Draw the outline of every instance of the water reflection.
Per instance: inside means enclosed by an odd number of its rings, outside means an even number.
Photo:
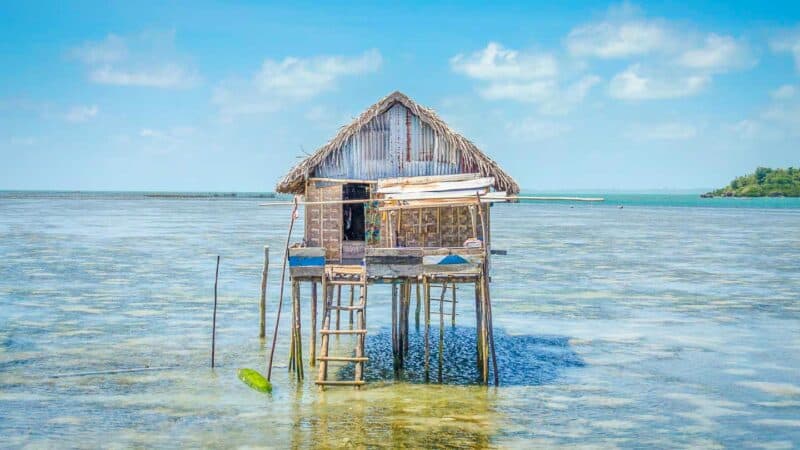
[[[531,386],[554,382],[564,369],[583,366],[584,362],[570,346],[568,337],[556,336],[508,335],[503,329],[495,329],[495,342],[501,386]],[[445,327],[442,375],[444,384],[468,385],[480,383],[480,374],[476,365],[476,335],[474,327]],[[391,349],[391,329],[383,328],[377,333],[367,334],[366,350],[370,360],[365,369],[365,378],[369,383],[395,379]],[[409,350],[399,379],[406,382],[424,383],[424,333],[409,331]],[[431,379],[436,381],[438,373],[438,327],[431,327],[430,339],[431,345],[430,367]],[[353,379],[353,364],[348,364],[337,372],[337,379]]]

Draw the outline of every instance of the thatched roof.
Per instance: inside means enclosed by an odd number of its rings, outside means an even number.
[[[330,153],[342,147],[347,141],[352,136],[373,119],[385,112],[397,103],[401,103],[415,115],[455,148],[461,151],[462,159],[467,167],[475,167],[483,177],[495,177],[495,190],[505,191],[511,194],[519,193],[519,186],[510,176],[501,169],[497,163],[486,155],[470,141],[454,131],[432,110],[418,104],[401,92],[395,91],[379,101],[366,110],[351,123],[341,128],[337,135],[313,154],[296,165],[279,182],[276,187],[276,192],[300,194],[304,192],[306,178],[323,162]]]

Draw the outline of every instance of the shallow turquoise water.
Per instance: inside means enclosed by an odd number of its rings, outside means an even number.
[[[288,334],[279,339],[273,396],[258,395],[236,380],[236,367],[264,368],[267,350],[257,337],[262,245],[272,246],[268,324],[274,323],[280,259],[290,212],[282,208],[258,208],[259,199],[163,200],[117,195],[116,196],[0,195],[0,433],[3,447],[192,446],[238,447],[459,446],[528,448],[537,446],[793,448],[800,442],[800,209],[774,206],[789,199],[769,199],[759,208],[747,199],[717,199],[731,204],[721,208],[683,205],[689,199],[609,199],[605,204],[554,204],[498,205],[492,210],[494,245],[509,254],[493,258],[493,298],[502,376],[499,389],[469,385],[470,377],[455,370],[459,361],[470,361],[470,332],[475,317],[468,301],[459,306],[458,328],[447,330],[446,380],[459,385],[414,384],[414,349],[407,382],[395,382],[379,362],[370,365],[372,383],[365,391],[330,390],[321,395],[313,385],[314,369],[306,367],[307,382],[297,385],[286,373]],[[371,288],[369,311],[370,351],[379,356],[388,344],[388,290]],[[216,370],[208,369],[214,262],[222,255]],[[52,379],[48,375],[145,366],[174,366],[174,370]]]

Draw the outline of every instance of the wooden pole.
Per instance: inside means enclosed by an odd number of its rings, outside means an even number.
[[[317,319],[317,283],[314,281],[311,282],[311,302],[310,335],[309,358],[310,365],[311,367],[315,366],[316,352]]]
[[[215,335],[216,321],[217,301],[218,281],[219,265],[220,261],[220,257],[218,254],[216,262],[216,266],[214,288],[214,303],[212,321],[212,338],[211,361],[211,368],[215,368]]]
[[[489,360],[488,351],[488,321],[486,316],[487,312],[485,275],[481,274],[481,310],[482,314],[481,323],[481,348],[482,358],[481,375],[483,384],[488,384],[488,358]]]
[[[411,282],[407,279],[404,284],[405,290],[405,304],[403,321],[404,333],[404,344],[403,353],[404,357],[407,353],[409,348],[409,341],[408,337],[409,331],[409,321],[410,305],[411,301],[410,297],[411,293]]]
[[[349,324],[351,329],[353,328],[354,320],[354,312],[353,308],[354,304],[354,300],[355,286],[351,284],[350,288],[349,305],[351,308],[349,312]]]
[[[393,367],[396,375],[399,369],[398,364],[398,354],[397,350],[398,348],[397,344],[398,338],[397,333],[398,329],[397,324],[397,284],[392,282],[392,310],[391,315],[392,325],[392,345]]]
[[[415,317],[415,321],[416,329],[419,329],[420,316],[421,302],[421,298],[420,285],[419,280],[415,283],[416,289],[416,302]]]
[[[491,350],[491,354],[494,376],[495,385],[499,386],[499,374],[494,343],[493,334],[492,314],[491,305],[491,298],[489,284],[489,258],[491,253],[488,238],[488,231],[483,212],[483,207],[480,203],[480,198],[478,198],[478,209],[483,237],[485,257],[483,270],[484,274],[483,278],[485,287],[484,295],[485,301],[485,315],[487,323],[487,333],[488,345]],[[488,383],[488,373],[486,381]]]
[[[455,327],[456,323],[456,313],[457,293],[457,289],[456,284],[454,281],[451,285],[452,291],[452,303],[451,322],[451,326]]]
[[[424,343],[425,352],[424,353],[424,372],[425,382],[429,382],[429,371],[430,349],[429,341],[430,327],[430,285],[427,277],[423,277],[425,306],[425,320]]]
[[[264,259],[261,282],[260,309],[259,336],[261,339],[265,339],[266,315],[266,297],[268,277],[269,259],[269,245],[264,245]]]
[[[342,328],[340,328],[341,296],[342,286],[338,284],[337,289],[337,300],[336,319],[336,329],[338,330]]]
[[[364,307],[357,316],[358,318],[358,329],[366,329],[366,320],[365,316],[366,306],[366,284],[364,284],[359,286],[360,300],[359,304],[364,305]],[[364,356],[365,335],[361,334],[356,337],[357,341],[356,346],[356,356]],[[354,376],[355,381],[363,381],[363,362],[360,361],[355,363]],[[358,385],[355,388],[360,389]]]
[[[476,367],[480,373],[482,366],[482,349],[481,332],[482,328],[481,319],[482,314],[481,307],[481,286],[477,278],[474,283],[475,297],[476,330]]]
[[[323,274],[321,286],[322,286],[322,297],[324,302],[323,311],[323,321],[322,330],[329,330],[330,320],[330,306],[328,293],[329,289],[327,282],[327,274]],[[321,359],[320,363],[317,381],[322,382],[327,379],[327,360]],[[323,333],[321,337],[321,353],[323,357],[328,355],[329,335],[328,333]],[[324,390],[323,386],[319,384],[319,390]]]
[[[440,322],[439,331],[439,343],[438,350],[439,352],[438,357],[439,361],[438,370],[438,380],[440,384],[443,382],[443,367],[444,359],[443,355],[444,349],[444,299],[447,289],[447,282],[445,281],[442,286],[439,309]]]
[[[297,373],[298,381],[301,381],[304,377],[304,372],[302,350],[302,326],[300,300],[300,281],[294,281],[294,300],[296,313],[295,322],[295,345],[297,354],[295,360],[296,361],[295,365]]]
[[[283,299],[285,276],[286,268],[288,257],[288,251],[293,227],[297,214],[297,199],[295,196],[294,203],[294,207],[292,211],[287,237],[283,261],[281,276],[281,281],[278,307],[274,331],[267,372],[267,380],[271,381],[271,372],[273,364],[274,354],[277,338],[278,329],[280,320]]]

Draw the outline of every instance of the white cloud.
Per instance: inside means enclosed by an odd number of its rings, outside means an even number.
[[[770,93],[771,97],[778,100],[784,100],[792,98],[797,94],[797,89],[794,85],[790,85],[786,84],[788,85],[783,85],[776,89]]]
[[[124,39],[114,34],[109,34],[103,41],[87,42],[79,46],[72,49],[69,53],[72,57],[79,60],[88,65],[113,63],[124,59],[128,53],[127,46]]]
[[[93,118],[98,114],[99,110],[98,105],[81,105],[79,106],[75,106],[69,109],[64,116],[64,119],[70,122],[78,123],[79,122],[85,122]]]
[[[109,65],[102,66],[91,70],[89,76],[90,80],[96,83],[123,86],[134,86],[164,88],[183,88],[190,87],[196,84],[198,80],[196,76],[179,65],[167,63],[157,67],[149,67],[145,69],[119,69]]]
[[[568,35],[565,42],[568,51],[575,57],[606,59],[623,59],[631,61],[628,68],[614,76],[609,87],[609,94],[616,98],[644,100],[683,97],[697,94],[712,81],[712,75],[751,68],[758,62],[746,41],[731,36],[698,31],[680,23],[643,17],[640,12],[625,4],[622,8],[612,9],[603,19],[574,28]]]
[[[796,28],[796,29],[784,32],[779,36],[770,42],[770,46],[773,51],[783,53],[790,53],[794,59],[796,70],[800,73],[800,27]]]
[[[527,102],[540,102],[553,96],[557,88],[557,83],[553,80],[540,80],[542,81],[522,82],[494,82],[479,91],[484,98],[491,100],[513,100]]]
[[[686,140],[694,138],[697,134],[697,130],[694,125],[676,122],[663,123],[646,125],[634,125],[631,129],[626,132],[626,136],[634,140],[647,141],[672,140]]]
[[[258,89],[262,92],[283,97],[306,99],[333,88],[340,77],[375,72],[380,68],[382,61],[381,53],[376,50],[372,49],[356,57],[330,56],[321,56],[303,59],[304,58],[288,57],[280,61],[269,59],[265,60],[260,70],[255,77],[255,83]]]
[[[485,80],[530,80],[540,78],[550,78],[556,76],[558,72],[558,66],[554,56],[547,54],[526,53],[504,48],[500,43],[490,42],[486,48],[468,55],[458,54],[450,59],[450,65],[454,71],[474,79]]]
[[[183,63],[174,48],[174,32],[160,33],[146,32],[132,37],[123,37],[112,34],[108,35],[104,40],[87,42],[71,50],[68,55],[86,65],[89,80],[95,83],[122,86],[132,86],[162,88],[191,88],[200,82],[200,76],[184,62]]]
[[[760,135],[762,130],[762,125],[757,121],[749,119],[745,119],[726,127],[727,129],[738,137],[746,139],[752,139]]]
[[[139,136],[142,140],[142,149],[148,153],[157,154],[165,154],[174,152],[185,146],[186,143],[197,136],[197,129],[190,126],[176,126],[170,128],[160,129],[148,128],[144,128],[139,131]]]
[[[224,119],[230,120],[233,116],[273,112],[281,109],[291,102],[307,100],[321,94],[335,89],[342,78],[377,72],[382,64],[382,56],[378,50],[373,49],[355,57],[339,56],[319,56],[307,58],[288,57],[282,60],[266,59],[261,68],[250,80],[232,79],[219,83],[214,90],[212,101],[219,109]]]
[[[668,73],[646,73],[639,64],[628,67],[628,68],[614,77],[609,84],[609,95],[615,98],[627,100],[643,100],[677,98],[693,95],[701,91],[710,81],[710,77],[702,74],[688,75],[676,75]]]
[[[31,146],[36,144],[40,140],[34,137],[24,136],[17,136],[11,137],[8,141],[10,145],[15,146]]]
[[[624,22],[604,21],[598,23],[588,24],[574,29],[567,35],[566,44],[571,54],[578,56],[585,56],[605,59],[622,58],[643,55],[672,48],[676,45],[675,36],[664,25],[651,21],[641,20],[623,21]]]
[[[528,117],[518,122],[506,124],[506,128],[510,135],[519,139],[527,141],[539,141],[553,139],[569,131],[570,127],[568,125],[551,121],[542,120],[532,117]]]
[[[567,113],[574,107],[582,102],[592,88],[601,82],[601,78],[594,75],[587,75],[570,85],[560,93],[551,97],[541,105],[540,110],[541,114],[554,115],[562,115]]]
[[[730,70],[750,67],[755,64],[755,59],[745,44],[729,36],[723,36],[711,33],[706,38],[702,46],[688,49],[683,52],[678,59],[679,64],[688,68],[711,72],[722,72]]]
[[[450,64],[453,71],[481,82],[477,90],[482,97],[488,100],[506,100],[539,104],[539,113],[549,115],[565,114],[577,104],[581,102],[593,86],[600,82],[600,78],[593,75],[586,75],[566,87],[562,86],[565,75],[561,73],[555,57],[546,53],[524,52],[507,48],[496,42],[490,42],[484,49],[468,54],[458,54],[450,59]]]

